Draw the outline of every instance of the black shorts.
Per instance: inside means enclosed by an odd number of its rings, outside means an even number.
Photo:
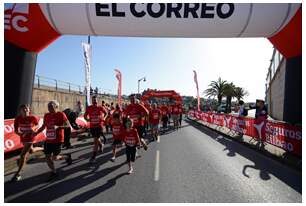
[[[126,152],[127,162],[131,162],[129,161],[133,162],[135,161],[136,151],[136,146],[130,147],[132,146],[126,146]]]
[[[122,144],[122,141],[118,139],[115,139],[112,144],[113,145],[118,145]]]
[[[94,137],[100,137],[102,133],[102,128],[100,127],[96,127],[98,128],[90,128],[90,132],[93,138]]]
[[[55,156],[59,155],[61,151],[61,147],[62,143],[44,143],[44,151],[45,155],[49,155],[53,154]]]
[[[167,116],[163,116],[162,118],[162,122],[168,122],[168,117]]]
[[[138,126],[137,129],[137,133],[138,131],[139,138],[143,138],[143,135],[145,131],[145,127],[143,126]]]

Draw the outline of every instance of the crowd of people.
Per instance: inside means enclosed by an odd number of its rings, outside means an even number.
[[[21,180],[21,172],[26,162],[28,155],[33,152],[44,151],[46,162],[51,171],[49,181],[59,176],[54,164],[54,161],[61,160],[65,160],[68,166],[74,163],[70,154],[61,155],[61,148],[69,149],[73,147],[70,142],[71,128],[81,132],[87,131],[89,136],[93,138],[93,151],[88,163],[96,165],[96,157],[103,152],[104,147],[107,142],[105,133],[112,133],[112,158],[109,160],[113,162],[116,160],[116,154],[119,147],[125,146],[126,159],[128,166],[128,174],[133,173],[133,163],[138,155],[137,150],[141,149],[148,150],[148,141],[157,141],[160,137],[160,132],[164,132],[171,129],[177,130],[181,127],[182,121],[183,109],[181,103],[165,104],[167,103],[159,104],[155,103],[141,102],[134,95],[130,95],[130,104],[124,104],[121,108],[118,104],[114,106],[114,103],[108,104],[103,101],[100,105],[96,96],[92,96],[92,104],[85,109],[84,118],[87,122],[87,126],[83,127],[77,124],[75,119],[84,112],[79,101],[75,112],[69,108],[59,112],[59,103],[56,101],[50,101],[47,106],[49,111],[44,115],[42,125],[39,127],[38,117],[30,113],[30,106],[25,104],[20,106],[19,111],[20,114],[15,118],[14,125],[15,132],[20,138],[24,146],[20,155],[19,167],[11,181],[13,182]],[[35,137],[45,130],[46,139],[44,143],[44,147],[34,147]],[[173,120],[173,127],[170,127],[170,120]],[[160,131],[160,123],[163,129]]]

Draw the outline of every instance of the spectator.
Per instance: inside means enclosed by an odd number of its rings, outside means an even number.
[[[240,100],[239,103],[239,108],[238,112],[239,116],[243,116],[244,117],[248,115],[248,110],[245,108],[244,101]]]
[[[84,113],[84,109],[82,103],[81,105],[81,101],[78,100],[75,108],[76,115],[79,116],[83,114]]]
[[[70,141],[71,135],[71,128],[72,126],[73,129],[78,130],[82,128],[76,123],[77,116],[78,118],[77,112],[75,112],[69,108],[68,108],[63,111],[65,114],[71,126],[69,127],[64,128],[64,143],[62,147],[67,149],[72,148]]]

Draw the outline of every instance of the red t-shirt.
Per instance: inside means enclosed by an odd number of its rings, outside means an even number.
[[[161,110],[160,108],[162,116],[166,116],[168,113],[168,107],[164,105],[165,106],[161,106]]]
[[[32,133],[33,130],[31,129],[35,126],[38,125],[38,118],[34,116],[23,116],[19,115],[21,116],[17,116],[14,121],[14,127],[15,131],[18,131],[24,134],[19,138],[21,138],[21,142],[33,142],[35,138],[35,137]]]
[[[179,109],[179,114],[182,114],[183,112],[183,111],[182,107],[179,107],[178,111]]]
[[[135,127],[143,125],[141,126],[143,126],[145,122],[144,116],[149,114],[148,110],[142,105],[138,104],[130,104],[126,107],[125,111],[125,115],[130,117],[133,121],[134,128]]]
[[[44,124],[46,127],[46,143],[60,143],[64,141],[64,129],[62,128],[55,129],[54,125],[55,126],[63,126],[64,122],[65,122],[68,120],[64,112],[57,112],[55,113],[46,113],[44,116]]]
[[[131,147],[135,146],[139,144],[139,138],[138,133],[136,129],[132,128],[133,129],[129,129],[131,130],[129,131],[126,130],[124,134],[124,141],[126,144],[126,145]]]
[[[150,113],[149,118],[151,124],[159,124],[159,122],[161,115],[161,111],[158,109],[152,109]]]
[[[177,115],[179,114],[179,106],[177,105],[173,105],[172,108],[172,114]]]
[[[103,126],[104,116],[104,109],[102,107],[94,105],[90,105],[92,106],[87,107],[86,111],[84,115],[84,116],[86,119],[88,115],[89,117],[89,122],[90,128],[96,128],[101,127]]]
[[[112,127],[113,139],[116,140],[123,140],[124,130],[124,128],[121,122],[112,122]]]

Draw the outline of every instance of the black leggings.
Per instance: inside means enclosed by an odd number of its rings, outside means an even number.
[[[126,146],[126,152],[127,162],[132,162],[130,161],[134,162],[135,161],[136,151],[136,146]]]

